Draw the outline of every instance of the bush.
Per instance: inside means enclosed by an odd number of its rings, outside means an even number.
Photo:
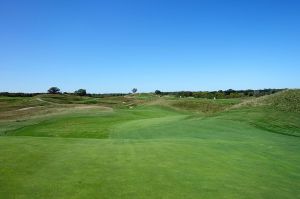
[[[155,94],[157,95],[161,95],[163,93],[159,90],[155,90]]]
[[[79,89],[73,93],[77,94],[76,95],[82,96],[86,96],[87,94],[86,90],[84,89]]]

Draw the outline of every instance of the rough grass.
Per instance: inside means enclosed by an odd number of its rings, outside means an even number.
[[[238,99],[230,99],[226,100],[220,99],[216,100],[208,99],[202,99],[184,98],[182,98],[177,99],[170,101],[170,105],[178,109],[183,109],[183,110],[199,112],[209,113],[213,113],[222,111],[231,106],[237,104],[242,100]]]
[[[288,91],[283,91],[283,92],[272,95],[267,98],[266,101],[268,103],[272,106],[278,110],[290,112],[300,112],[300,90],[286,90]]]
[[[244,99],[242,102],[235,105],[231,107],[228,108],[230,109],[239,108],[244,107],[245,108],[261,106],[267,106],[273,110],[277,110],[289,112],[300,112],[300,89],[294,89],[290,90],[286,90],[270,95],[262,96],[264,97]]]
[[[23,109],[21,108],[31,107],[42,106],[46,104],[45,102],[42,102],[35,99],[31,97],[6,97],[0,96],[0,113],[3,112],[14,110]]]

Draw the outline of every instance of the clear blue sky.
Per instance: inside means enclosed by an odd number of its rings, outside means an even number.
[[[79,88],[84,88],[91,92],[101,93],[114,92],[128,92],[135,86],[143,93],[157,89],[164,91],[187,90],[205,90],[261,88],[300,88],[300,0],[293,0],[186,0],[94,0],[71,0],[67,1],[59,0],[0,0],[0,91],[44,92],[51,86],[57,86],[64,91],[73,91]]]

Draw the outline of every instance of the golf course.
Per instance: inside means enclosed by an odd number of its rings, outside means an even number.
[[[19,199],[52,198],[139,198],[254,198],[300,198],[300,89],[280,91],[274,94],[257,97],[247,97],[223,99],[211,99],[187,97],[178,97],[170,95],[161,96],[153,93],[130,94],[122,96],[92,97],[63,94],[43,94],[30,97],[0,97],[0,198],[6,199],[15,198]]]
[[[0,199],[300,199],[300,15],[300,0],[74,0],[0,0]]]

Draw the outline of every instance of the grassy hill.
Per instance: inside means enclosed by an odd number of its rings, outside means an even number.
[[[2,153],[0,157],[0,198],[295,198],[300,197],[300,113],[299,108],[300,90],[289,90],[258,98],[220,99],[215,100],[188,98],[178,98],[170,96],[161,97],[150,94],[97,98],[68,95],[42,95],[24,98],[14,97],[0,97],[0,149]]]

